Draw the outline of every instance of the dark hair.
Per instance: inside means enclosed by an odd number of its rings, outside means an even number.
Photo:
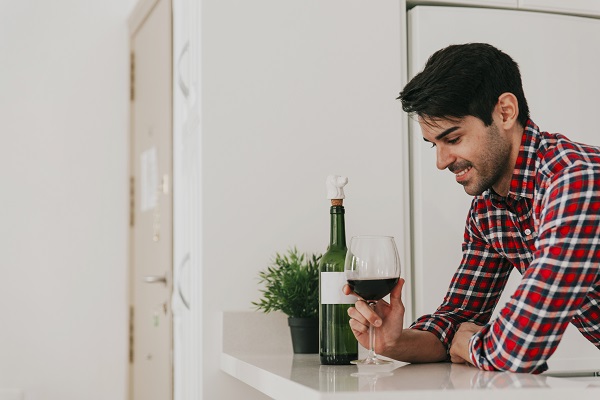
[[[492,124],[492,112],[501,94],[507,92],[514,94],[518,101],[519,113],[518,120],[524,127],[529,117],[529,110],[524,94],[518,65],[511,57],[491,45],[483,43],[469,43],[458,45],[452,45],[437,51],[428,60],[424,69],[413,78],[404,88],[399,97],[404,111],[410,114],[415,114],[426,119],[449,118],[461,118],[469,115],[481,119],[487,127]]]

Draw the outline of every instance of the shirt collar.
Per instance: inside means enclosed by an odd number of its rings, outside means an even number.
[[[540,140],[540,129],[530,118],[527,122],[523,132],[519,153],[515,165],[510,185],[509,195],[517,198],[522,197],[533,199],[535,186],[535,174],[536,154]]]

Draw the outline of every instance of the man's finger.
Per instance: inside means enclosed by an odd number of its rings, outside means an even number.
[[[382,322],[380,317],[370,308],[367,302],[363,300],[358,300],[355,305],[356,310],[365,318],[368,323],[373,325],[373,326],[377,327],[381,326]]]
[[[363,324],[359,322],[355,319],[350,319],[349,324],[352,330],[355,334],[357,336],[364,333],[368,332],[368,327]]]
[[[350,317],[352,322],[352,320],[354,320],[363,325],[368,326],[369,324],[367,320],[356,308],[357,307],[350,307],[348,310],[348,314]]]

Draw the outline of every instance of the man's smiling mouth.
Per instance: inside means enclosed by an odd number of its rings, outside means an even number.
[[[471,170],[473,168],[470,166],[466,168],[459,171],[460,172],[455,173],[456,177],[459,177],[465,174]]]

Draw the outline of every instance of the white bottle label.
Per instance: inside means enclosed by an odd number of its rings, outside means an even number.
[[[344,272],[320,272],[321,289],[321,304],[353,304],[359,299],[353,295],[345,295],[342,291],[343,286],[347,283],[346,277]]]

